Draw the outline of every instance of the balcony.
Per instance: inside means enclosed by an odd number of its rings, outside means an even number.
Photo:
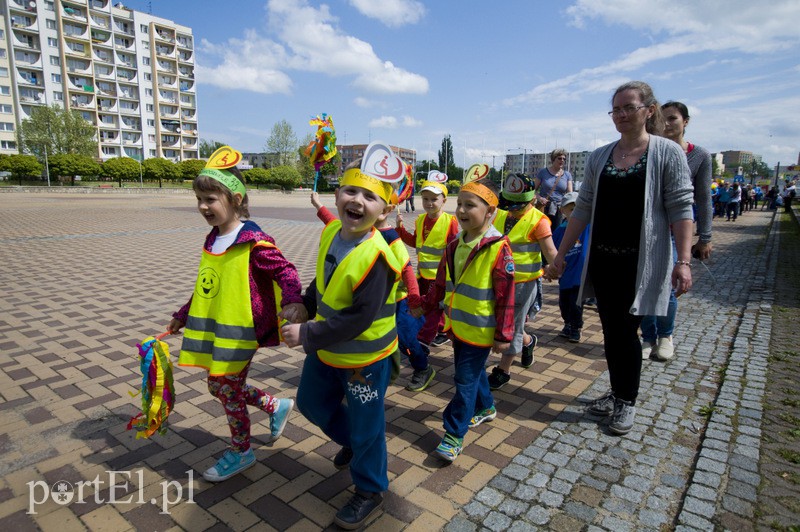
[[[40,87],[44,87],[43,77],[42,77],[41,73],[24,70],[19,70],[17,73],[17,80],[18,84],[27,86]]]
[[[120,145],[120,139],[118,133],[109,131],[101,131],[100,138],[100,142],[103,144],[109,144]],[[99,127],[104,128],[103,124],[99,124]]]
[[[92,29],[91,32],[91,39],[93,44],[98,45],[104,45],[109,46],[110,44],[111,33],[104,31]]]
[[[41,54],[37,52],[15,51],[14,58],[16,65],[20,68],[33,68],[42,69]]]
[[[27,29],[34,30],[34,25],[36,24],[37,16],[24,16],[12,15],[10,18],[11,27],[15,29]]]
[[[88,21],[86,14],[86,12],[79,8],[65,5],[62,11],[62,16],[63,18],[81,21]]]
[[[93,58],[98,61],[105,63],[113,63],[114,61],[112,53],[97,48],[93,48]]]
[[[70,56],[85,57],[87,58],[90,57],[88,47],[82,43],[64,39],[64,52]]]
[[[177,69],[174,63],[168,61],[158,60],[157,65],[157,71],[170,74],[177,74]]]
[[[191,51],[180,50],[178,54],[178,60],[182,62],[192,62],[193,58],[193,52]]]
[[[79,25],[71,23],[65,23],[63,27],[63,35],[76,39],[86,40],[89,39],[88,25],[84,24],[83,25]]]
[[[108,7],[109,1],[110,0],[91,0],[90,5],[89,4],[90,9],[99,10],[104,10]]]
[[[139,148],[135,148],[124,146],[123,148],[124,152],[124,156],[132,158],[138,161],[142,159],[142,150]]]
[[[97,82],[96,93],[99,95],[116,97],[117,95],[116,84],[103,81],[99,81],[101,82]]]
[[[180,84],[180,91],[183,92],[188,92],[192,93],[195,92],[195,85],[194,81],[190,81],[182,80]]]
[[[96,109],[95,98],[92,96],[72,94],[70,97],[70,105],[81,110]]]
[[[138,103],[134,104],[130,102],[120,101],[119,107],[121,114],[133,114],[138,115],[139,109]],[[124,117],[123,120],[124,122]]]
[[[115,99],[103,98],[98,100],[98,106],[99,110],[107,112],[117,112],[117,102]]]
[[[94,72],[95,78],[108,79],[114,79],[114,67],[109,65],[96,64],[94,68]]]
[[[141,121],[133,118],[127,117],[122,117],[121,124],[123,129],[135,130],[140,131],[141,129]]]
[[[91,63],[87,60],[73,59],[67,59],[67,71],[71,73],[82,74],[89,75],[91,72],[90,67]]]
[[[186,148],[196,148],[198,144],[198,142],[197,138],[184,138],[183,141],[183,147]]]
[[[116,32],[125,34],[131,36],[135,35],[133,28],[132,23],[127,21],[122,21],[116,18],[114,18],[113,24]]]
[[[130,54],[119,52],[116,52],[117,64],[119,64],[130,67],[135,67],[134,57]]]
[[[122,144],[126,146],[141,145],[141,135],[132,135],[123,133],[122,140]]]
[[[178,48],[192,49],[193,45],[193,41],[191,37],[179,35],[176,40]]]
[[[40,42],[35,33],[28,33],[27,30],[15,29],[13,31],[13,43],[16,48],[26,48],[31,50],[40,51],[41,49]]]
[[[155,31],[154,36],[156,41],[166,42],[171,43],[175,43],[174,32],[168,29],[158,28]]]
[[[95,13],[91,13],[91,24],[93,27],[102,28],[110,31],[111,27],[110,18],[105,16],[99,15]]]
[[[114,48],[118,50],[129,51],[133,51],[133,39],[128,39],[116,37],[114,41]]]
[[[135,81],[136,75],[136,71],[119,68],[117,71],[117,80],[123,82],[127,82],[131,83]]]
[[[172,76],[158,75],[158,87],[163,88],[174,89],[178,88],[177,82],[177,78]]]
[[[118,97],[121,99],[135,100],[139,101],[139,95],[138,90],[134,87],[132,87],[120,84],[119,89]]]

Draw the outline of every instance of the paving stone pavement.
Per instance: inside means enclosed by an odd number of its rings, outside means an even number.
[[[352,490],[348,472],[334,469],[330,460],[338,449],[298,413],[293,414],[282,439],[270,443],[264,413],[253,413],[256,467],[215,486],[198,477],[225,448],[229,436],[220,404],[207,393],[203,371],[176,367],[177,400],[168,434],[138,441],[124,426],[136,411],[139,374],[135,343],[164,329],[170,315],[190,294],[203,237],[207,231],[190,195],[132,192],[128,194],[0,193],[0,278],[4,290],[0,305],[0,465],[0,530],[206,530],[313,530],[327,527]],[[568,344],[556,336],[561,327],[555,285],[545,285],[545,308],[532,325],[540,340],[535,363],[528,371],[514,366],[511,383],[495,394],[499,416],[468,434],[464,454],[447,467],[430,455],[442,435],[441,413],[454,390],[449,345],[433,351],[436,383],[421,394],[402,388],[411,371],[406,367],[386,397],[390,482],[384,512],[368,529],[450,530],[501,529],[611,530],[706,529],[752,515],[756,489],[761,400],[765,379],[775,248],[767,233],[773,213],[752,212],[733,223],[715,222],[715,249],[709,272],[695,266],[695,290],[680,299],[675,358],[667,363],[646,361],[635,430],[624,438],[609,435],[605,421],[583,414],[582,400],[602,393],[608,387],[599,321],[589,310],[582,344]],[[305,195],[252,194],[252,217],[273,237],[307,282],[311,280],[320,228]],[[249,380],[280,396],[294,396],[304,354],[286,346],[257,353]],[[83,488],[68,505],[47,497],[60,480]],[[742,276],[763,284],[750,302],[735,281]],[[176,356],[180,339],[167,340]]]

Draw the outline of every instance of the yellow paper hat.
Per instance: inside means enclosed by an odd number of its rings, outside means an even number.
[[[237,165],[242,160],[242,154],[229,146],[222,146],[211,155],[200,175],[209,177],[225,185],[231,192],[240,194],[244,197],[246,194],[246,188],[242,182],[232,173],[226,170]]]

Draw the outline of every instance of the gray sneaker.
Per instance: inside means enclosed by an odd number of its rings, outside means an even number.
[[[599,416],[606,416],[611,415],[614,411],[615,399],[613,391],[611,390],[604,395],[594,400],[587,405],[586,410],[588,413]]]
[[[623,435],[628,433],[632,430],[634,422],[636,410],[631,402],[617,398],[614,403],[614,407],[612,417],[609,426],[609,430],[615,434],[619,435]]]

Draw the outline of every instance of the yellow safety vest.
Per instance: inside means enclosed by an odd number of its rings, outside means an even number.
[[[493,345],[496,325],[495,310],[495,296],[493,286],[492,271],[502,251],[504,239],[499,239],[495,242],[480,248],[466,265],[459,278],[453,283],[453,273],[450,269],[450,263],[446,264],[447,271],[445,300],[445,330],[451,330],[456,337],[463,342],[482,347],[489,347]]]
[[[424,222],[427,214],[420,215],[417,219],[415,224],[416,232],[416,246],[418,265],[418,275],[422,278],[432,280],[436,278],[436,273],[447,243],[447,233],[453,216],[446,212],[442,212],[429,233],[427,238],[423,240],[423,232]]]
[[[535,208],[531,208],[516,223],[507,236],[509,240],[515,264],[515,283],[529,282],[537,279],[543,275],[541,248],[538,242],[532,242],[528,240],[528,236],[539,221],[545,214]],[[498,210],[493,225],[503,234],[505,223],[509,212],[504,210]]]
[[[354,339],[336,344],[317,351],[320,360],[327,365],[340,368],[354,368],[367,366],[391,355],[397,347],[398,342],[395,317],[396,305],[395,297],[399,277],[400,267],[384,238],[374,228],[369,237],[354,248],[336,268],[326,286],[324,281],[325,269],[325,258],[336,234],[341,230],[341,220],[332,220],[322,232],[316,270],[317,308],[316,321],[323,321],[353,304],[353,293],[369,272],[376,261],[383,257],[395,274],[393,286],[378,315],[369,327]]]
[[[407,249],[401,238],[397,238],[395,241],[389,244],[389,248],[393,254],[398,264],[401,265],[401,273],[408,263],[409,263],[410,259]],[[399,281],[396,293],[396,301],[398,302],[408,297],[408,289],[401,277],[400,281]]]
[[[251,250],[257,246],[276,247],[267,241],[233,245],[221,254],[213,254],[204,249],[198,270],[198,275],[186,325],[179,360],[180,366],[193,366],[206,368],[211,376],[234,375],[240,373],[249,362],[258,347],[252,312],[249,277],[249,263]],[[275,285],[276,310],[281,298],[279,288]]]

